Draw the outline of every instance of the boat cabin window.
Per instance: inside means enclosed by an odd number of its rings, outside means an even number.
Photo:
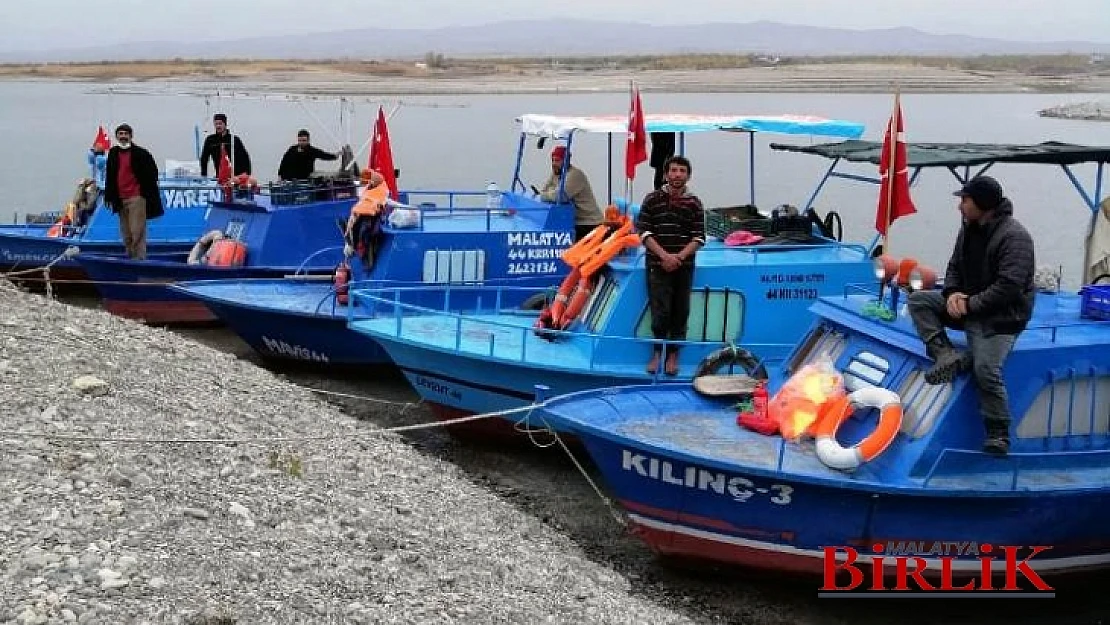
[[[692,290],[690,297],[690,313],[688,319],[687,341],[730,342],[739,341],[743,323],[745,300],[742,292],[730,289],[717,290],[706,287]],[[636,328],[635,336],[639,338],[652,338],[650,306],[646,305]]]
[[[422,268],[422,282],[427,283],[441,284],[446,283],[469,283],[485,281],[485,250],[428,250],[424,252]]]
[[[618,282],[611,277],[607,271],[599,275],[597,283],[585,308],[586,313],[583,319],[587,332],[593,334],[598,333],[598,329],[603,326],[609,315],[615,302],[618,289]]]
[[[801,346],[794,354],[788,365],[786,370],[791,373],[797,371],[820,357],[825,356],[834,362],[838,359],[843,352],[847,344],[847,337],[841,332],[835,330],[827,325],[823,324],[818,326],[806,336]]]
[[[924,378],[924,370],[914,369],[906,377],[897,390],[898,394],[902,401],[903,417],[901,432],[907,436],[916,439],[931,431],[937,420],[947,405],[952,395],[952,384],[933,385],[926,382]]]
[[[1101,435],[1110,434],[1110,376],[1077,375],[1073,378],[1058,380],[1045,386],[1038,394],[1017,425],[1016,434],[1017,438],[1038,438]]]

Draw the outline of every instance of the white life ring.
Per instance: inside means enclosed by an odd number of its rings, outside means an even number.
[[[865,387],[839,399],[819,423],[814,435],[816,440],[815,449],[818,459],[827,466],[835,470],[851,471],[872,460],[886,450],[896,437],[901,428],[903,413],[900,397],[893,391],[880,387]],[[836,433],[840,426],[853,412],[852,406],[872,407],[879,410],[880,414],[877,426],[869,435],[851,448],[845,448],[836,441]]]
[[[218,230],[211,230],[203,235],[195,244],[190,253],[187,260],[187,264],[192,265],[202,264],[212,244],[216,241],[224,238],[223,232]]]

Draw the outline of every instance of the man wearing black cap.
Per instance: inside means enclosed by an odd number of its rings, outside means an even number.
[[[239,136],[231,134],[227,126],[227,116],[222,113],[216,113],[213,118],[215,133],[206,137],[203,146],[200,158],[201,176],[207,176],[208,164],[210,160],[217,175],[219,171],[219,161],[221,157],[221,146],[225,147],[232,166],[232,175],[237,176],[244,173],[250,175],[252,171],[251,163],[249,155]]]
[[[935,364],[924,376],[929,384],[946,384],[970,368],[975,381],[986,432],[983,452],[1005,456],[1009,450],[1011,417],[1001,369],[1017,338],[1031,319],[1035,296],[1033,279],[1035,272],[1034,246],[1030,234],[1013,216],[1013,206],[996,180],[988,176],[978,176],[969,181],[957,193],[963,223],[947,268],[942,291],[918,291],[910,294],[908,308],[917,331]],[[970,354],[961,353],[951,344],[945,326],[964,330]]]
[[[109,150],[106,161],[104,200],[106,205],[119,216],[121,236],[129,258],[141,260],[146,258],[146,238],[147,220],[162,216],[164,212],[161,193],[158,183],[158,168],[155,160],[149,151],[132,142],[132,128],[127,124],[121,124],[115,131],[117,144]]]

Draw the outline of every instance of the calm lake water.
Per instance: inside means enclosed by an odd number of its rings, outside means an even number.
[[[210,129],[211,113],[224,111],[250,151],[256,176],[262,181],[274,178],[280,157],[301,127],[311,130],[314,143],[330,151],[347,141],[357,150],[370,135],[377,104],[359,102],[353,114],[342,115],[339,103],[327,97],[314,102],[226,97],[102,94],[103,86],[74,83],[0,82],[0,132],[10,152],[0,167],[0,218],[62,208],[76,179],[86,174],[85,156],[100,122],[110,128],[124,120],[134,126],[136,142],[151,150],[161,166],[167,159],[194,160],[193,124]],[[515,117],[524,113],[581,114],[626,114],[627,94],[578,95],[414,96],[389,99],[404,103],[389,123],[395,161],[402,172],[402,188],[482,190],[490,179],[506,188],[512,176],[518,139]],[[1046,95],[908,95],[902,98],[909,141],[1031,143],[1051,140],[1110,146],[1110,124],[1038,118],[1036,111],[1050,105],[1107,98],[1106,94]],[[1060,167],[1001,165],[991,168],[1015,203],[1017,215],[1035,235],[1039,265],[1064,266],[1066,284],[1077,285],[1088,212]],[[693,113],[810,114],[866,123],[865,139],[879,140],[892,106],[891,96],[812,94],[646,94],[642,97],[647,113]],[[951,191],[959,185],[945,169],[924,172],[912,191],[919,213],[893,224],[890,249],[942,268],[960,221]],[[729,133],[704,133],[687,137],[686,153],[694,162],[693,186],[709,207],[742,204],[750,199],[746,137]],[[838,140],[833,138],[763,134],[756,137],[756,204],[765,211],[785,202],[802,206],[831,162],[818,157],[769,150],[771,142],[805,144]],[[820,213],[834,209],[843,216],[846,239],[869,241],[873,235],[878,186],[834,179],[815,204]],[[607,199],[606,138],[599,135],[576,138],[573,162],[587,171],[600,201]],[[524,178],[540,186],[547,172],[547,150],[537,151],[532,142],[525,154]],[[623,145],[619,137],[614,143],[613,194],[623,194]],[[652,170],[645,165],[640,168],[633,195],[638,202],[651,183]],[[1074,168],[1089,190],[1095,187],[1095,166]],[[844,171],[875,176],[875,166],[850,165]],[[179,84],[167,89],[195,92],[206,88]],[[1103,186],[1110,190],[1109,168]]]

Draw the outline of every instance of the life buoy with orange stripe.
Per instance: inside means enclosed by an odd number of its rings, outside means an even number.
[[[834,470],[851,471],[881,455],[895,439],[902,426],[903,413],[900,397],[893,391],[879,387],[866,387],[834,399],[816,425],[814,434],[816,441],[816,455],[821,462]],[[844,448],[836,439],[837,430],[853,411],[853,406],[873,407],[879,410],[878,424],[870,434],[852,448]]]

